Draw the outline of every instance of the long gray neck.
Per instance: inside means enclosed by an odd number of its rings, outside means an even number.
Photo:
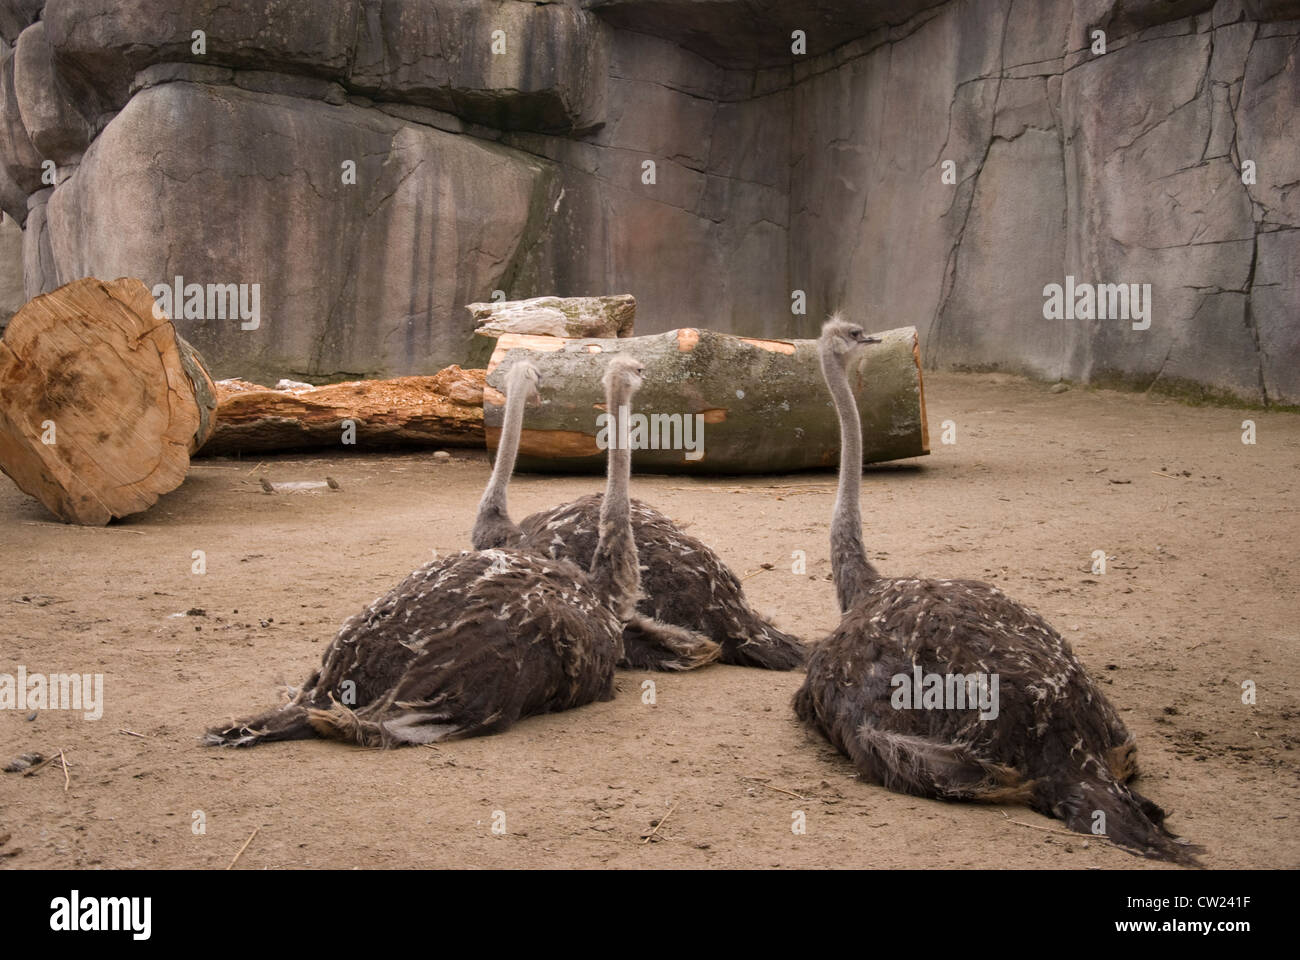
[[[528,389],[523,368],[516,366],[507,379],[507,395],[502,427],[491,477],[480,502],[471,538],[474,549],[481,550],[504,546],[516,541],[522,533],[509,516],[507,502],[507,490],[516,462]]]
[[[624,442],[632,391],[611,385],[607,390],[607,409],[615,418],[614,442],[609,446],[607,460],[607,485],[601,508],[599,524],[599,539],[590,569],[593,585],[599,595],[608,599],[610,608],[624,624],[634,615],[637,602],[641,599],[639,561],[630,515],[629,484],[631,465],[631,451]]]
[[[832,574],[841,611],[846,612],[853,606],[861,590],[880,577],[868,560],[861,535],[860,497],[862,474],[862,441],[860,415],[849,383],[846,363],[833,352],[829,345],[823,344],[820,351],[822,371],[836,408],[840,424],[841,442],[839,477],[831,530],[831,552]]]

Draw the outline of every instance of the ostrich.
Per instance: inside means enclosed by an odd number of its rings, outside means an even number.
[[[494,549],[467,552],[426,564],[346,623],[324,654],[322,666],[312,674],[292,702],[249,719],[210,730],[205,739],[209,745],[249,746],[270,741],[321,737],[371,746],[421,744],[502,731],[524,716],[567,709],[613,697],[613,670],[622,653],[623,626],[633,615],[639,592],[639,568],[628,513],[629,450],[611,447],[596,557],[587,574],[574,563],[520,550]],[[617,356],[603,377],[611,409],[626,408],[642,381],[638,362]]]
[[[641,501],[631,500],[631,519],[642,570],[643,597],[638,614],[625,629],[626,665],[654,669],[691,669],[716,659],[731,664],[779,670],[791,670],[803,663],[807,652],[799,640],[779,630],[750,607],[738,578],[706,544],[684,533],[668,517]],[[471,544],[477,549],[508,546],[589,565],[596,549],[603,496],[597,493],[529,516],[516,526],[506,511],[506,493],[518,448],[525,399],[517,394],[537,385],[537,371],[524,360],[512,367],[507,378],[507,401],[494,469],[474,527]],[[684,632],[676,635],[668,627],[678,625]]]
[[[506,378],[506,401],[501,432],[490,478],[480,501],[471,537],[473,549],[480,550],[509,546],[517,543],[521,535],[519,527],[510,519],[507,504],[507,490],[517,457],[525,403],[538,397],[537,389],[540,382],[540,374],[531,362],[524,360],[514,364]]]
[[[883,578],[869,562],[860,536],[861,425],[846,371],[850,360],[864,345],[878,341],[836,315],[824,327],[820,342],[821,366],[842,425],[840,473],[831,531],[832,570],[842,615],[838,628],[812,651],[804,683],[794,698],[794,711],[854,762],[862,777],[896,791],[940,799],[1024,803],[1084,834],[1096,826],[1121,848],[1153,858],[1194,865],[1197,848],[1178,840],[1163,826],[1164,810],[1126,785],[1137,775],[1136,745],[1114,709],[1063,640],[1039,615],[1010,599],[994,586],[976,581]],[[981,709],[991,684],[995,695],[991,710],[966,709],[965,695],[980,683]],[[912,704],[911,687],[920,692],[923,679],[936,696]]]
[[[507,490],[518,450],[525,403],[536,398],[541,375],[529,360],[521,360],[510,369],[506,381],[507,397],[497,454],[489,481],[480,502],[471,538],[472,545],[479,550],[506,547],[531,550],[531,545],[521,545],[523,531],[508,517]],[[618,666],[659,670],[690,670],[717,660],[722,649],[709,638],[688,628],[657,620],[634,611],[625,621],[623,654]],[[596,550],[593,543],[590,554],[578,559],[565,557],[587,568],[591,567]],[[631,509],[637,514],[640,504],[633,500]],[[595,522],[599,522],[600,502],[598,497]]]

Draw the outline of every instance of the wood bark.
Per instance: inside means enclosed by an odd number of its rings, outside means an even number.
[[[108,282],[86,277],[31,300],[15,315],[0,342],[0,467],[22,490],[39,499],[56,515],[69,523],[100,524],[147,509],[161,495],[180,485],[188,470],[190,454],[205,442],[214,427],[215,389],[201,356],[176,333],[170,320],[154,316],[154,299],[140,279],[126,278]]]
[[[497,337],[508,334],[537,335],[560,337],[611,338],[632,336],[636,306],[635,298],[628,294],[610,296],[588,297],[565,297],[545,296],[522,301],[480,302],[466,305],[476,323],[475,333],[486,337]]]
[[[609,353],[628,352],[645,365],[645,382],[632,413],[645,414],[645,436],[629,438],[658,448],[633,449],[634,469],[651,472],[711,474],[769,473],[837,466],[840,440],[837,418],[821,374],[816,340],[762,340],[686,328],[656,335],[613,340],[573,340],[509,335],[500,337],[491,360],[484,397],[487,443],[494,450],[499,435],[504,402],[502,390],[509,366],[527,356],[541,371],[541,404],[526,407],[518,464],[520,470],[600,472],[605,462],[597,416],[604,412],[601,378]],[[850,374],[864,424],[864,463],[923,456],[930,451],[916,329],[908,327],[878,333],[884,342],[866,348]]]

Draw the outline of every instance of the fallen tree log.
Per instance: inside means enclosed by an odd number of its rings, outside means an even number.
[[[632,336],[636,307],[635,298],[629,294],[608,296],[586,297],[564,297],[548,296],[519,301],[481,302],[466,305],[476,323],[475,334],[494,338],[511,334],[577,338],[624,338]]]
[[[483,367],[495,349],[497,338],[510,335],[543,336],[562,338],[624,338],[633,336],[636,302],[630,293],[612,296],[572,297],[545,296],[519,301],[498,301],[466,304],[477,326],[466,358],[468,367]]]
[[[161,495],[180,485],[188,470],[190,454],[205,442],[214,427],[215,391],[202,359],[176,332],[170,320],[155,318],[153,296],[139,279],[127,278],[106,282],[86,277],[31,300],[15,315],[0,342],[0,467],[25,492],[39,499],[66,523],[99,524],[147,509]]]
[[[610,353],[627,352],[642,361],[646,368],[645,385],[637,396],[630,437],[635,469],[651,472],[712,474],[781,472],[837,466],[840,440],[837,417],[821,375],[816,340],[758,340],[685,327],[662,334],[614,340],[573,340],[509,335],[500,337],[490,363],[483,407],[488,447],[496,449],[504,406],[502,390],[510,366],[527,356],[541,371],[541,404],[526,406],[518,463],[520,470],[598,472],[604,469],[607,435],[602,437],[603,390],[599,381]],[[926,455],[929,444],[916,329],[908,326],[878,334],[884,342],[866,348],[851,375],[863,422],[865,463]]]
[[[205,456],[324,447],[453,446],[481,446],[483,442],[482,400],[485,371],[451,366],[432,376],[415,376],[373,381],[354,381],[312,388],[275,390],[238,380],[219,381],[217,427],[199,453]]]

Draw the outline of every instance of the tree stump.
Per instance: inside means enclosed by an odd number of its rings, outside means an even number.
[[[600,380],[610,353],[627,352],[643,362],[647,372],[633,412],[633,468],[648,472],[700,474],[776,473],[837,466],[840,444],[838,419],[821,374],[816,340],[762,340],[686,328],[657,335],[611,340],[579,340],[509,335],[500,337],[491,361],[484,397],[484,419],[488,445],[495,450],[505,405],[502,390],[509,367],[525,356],[539,368],[541,404],[526,406],[517,465],[520,470],[598,472],[606,465],[599,415],[605,412]],[[916,329],[908,327],[878,333],[883,342],[866,348],[850,374],[863,422],[865,463],[928,455],[929,443]]]
[[[85,277],[31,300],[14,316],[0,341],[0,467],[25,492],[39,499],[65,522],[97,525],[144,510],[185,479],[191,453],[204,443],[214,427],[215,388],[200,355],[176,333],[170,319],[154,317],[154,298],[141,281],[130,277],[107,282]]]
[[[238,380],[218,382],[218,426],[200,452],[202,456],[321,447],[370,448],[405,445],[422,446],[481,446],[484,437],[482,402],[485,370],[463,370],[454,364],[431,376],[415,376],[373,381],[356,381],[302,389],[275,390]]]

